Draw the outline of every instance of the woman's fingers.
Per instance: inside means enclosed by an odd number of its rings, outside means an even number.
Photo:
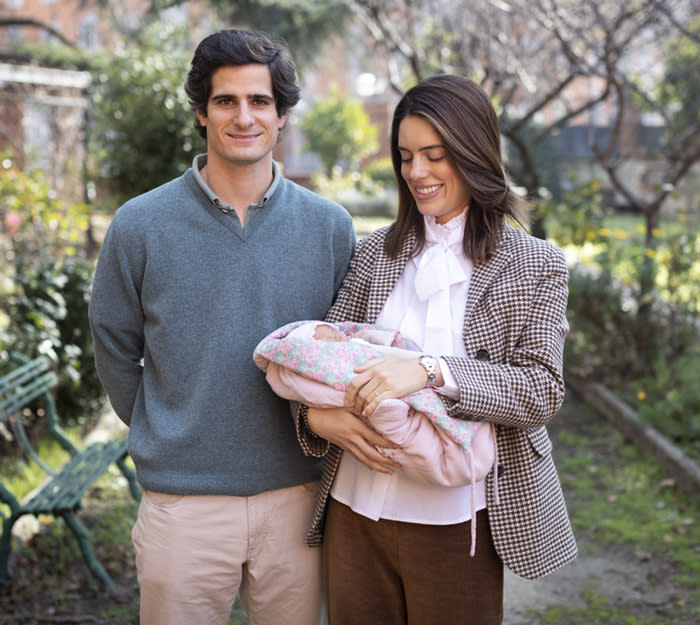
[[[354,371],[357,375],[351,380],[347,387],[345,395],[345,405],[353,408],[358,400],[359,391],[365,387],[365,385],[371,381],[373,377],[372,367],[379,363],[383,359],[373,359],[356,368]],[[365,388],[365,392],[369,391]]]
[[[354,370],[357,374],[349,384],[345,396],[346,405],[359,415],[366,416],[371,415],[381,401],[392,398],[399,398],[425,387],[426,379],[426,372],[416,359],[404,359],[389,356],[369,361]]]
[[[400,467],[400,465],[384,455],[375,447],[370,445],[360,443],[356,446],[350,447],[345,450],[352,454],[355,458],[371,469],[380,472],[388,474],[392,474],[394,469]]]
[[[341,408],[321,409],[310,407],[307,414],[307,421],[311,429],[319,436],[331,442],[352,454],[356,458],[371,469],[390,474],[401,465],[381,454],[380,447],[397,448],[398,446],[374,430],[365,422],[346,409]]]

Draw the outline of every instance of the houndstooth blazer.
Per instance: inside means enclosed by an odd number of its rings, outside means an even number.
[[[498,249],[490,261],[474,267],[466,303],[463,336],[468,358],[444,357],[460,386],[460,400],[444,400],[452,417],[496,423],[499,472],[497,485],[499,502],[496,506],[493,487],[493,470],[487,478],[487,506],[494,545],[503,563],[520,576],[533,579],[550,573],[576,558],[577,550],[551,451],[551,444],[545,425],[560,408],[564,393],[562,365],[564,339],[568,331],[566,317],[568,270],[563,253],[555,246],[509,226],[504,226]],[[375,322],[411,254],[415,243],[415,235],[407,238],[397,259],[389,259],[382,250],[389,225],[360,241],[347,274],[326,321]],[[312,433],[306,423],[303,407],[295,406],[297,432],[302,449],[309,455],[325,456],[319,494],[307,543],[320,546],[328,497],[343,451]]]

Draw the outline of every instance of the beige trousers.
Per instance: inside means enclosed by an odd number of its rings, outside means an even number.
[[[315,625],[320,622],[322,594],[321,567],[321,550],[307,547],[304,541],[311,520],[318,482],[246,497],[218,496],[181,496],[144,491],[132,533],[140,592],[140,621],[142,625],[227,625],[237,592],[252,625]]]

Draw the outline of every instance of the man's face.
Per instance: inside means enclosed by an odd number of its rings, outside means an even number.
[[[218,160],[224,164],[249,165],[264,161],[271,160],[271,154],[287,116],[279,117],[276,110],[269,67],[263,64],[250,64],[241,66],[222,66],[212,73],[212,87],[207,106],[207,114],[197,111],[198,120],[207,130],[207,148],[209,163]]]

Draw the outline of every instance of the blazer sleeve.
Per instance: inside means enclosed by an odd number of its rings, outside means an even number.
[[[478,421],[485,420],[522,429],[538,427],[546,424],[558,411],[564,399],[563,362],[564,341],[569,328],[566,316],[568,292],[568,269],[563,252],[552,244],[541,242],[525,249],[526,258],[516,258],[509,271],[503,271],[476,307],[465,329],[465,342],[469,358],[443,357],[461,388],[457,402],[446,400],[450,416]]]

